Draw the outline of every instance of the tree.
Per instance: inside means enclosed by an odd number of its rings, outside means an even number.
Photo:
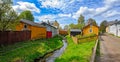
[[[79,29],[82,29],[84,27],[85,23],[84,16],[83,17],[82,13],[78,19],[78,24],[75,26]]]
[[[87,24],[91,24],[92,22],[93,25],[97,25],[96,21],[94,19],[90,18],[89,17]]]
[[[72,29],[82,29],[84,27],[85,23],[84,17],[85,16],[81,15],[80,16],[78,19],[78,23],[77,24],[73,24],[73,23],[68,26]]]
[[[78,24],[84,24],[84,15],[83,17],[82,13],[78,19]]]
[[[21,13],[19,16],[20,19],[24,19],[32,21],[34,21],[34,18],[31,12],[32,11],[26,10],[22,12]]]
[[[10,0],[2,0],[2,3],[0,3],[0,31],[5,31],[11,29],[15,29],[15,27],[17,23],[19,18],[18,17],[17,13],[13,10],[12,5],[12,1]]]
[[[100,27],[100,32],[104,33],[106,30],[107,25],[107,21],[105,20],[101,22]]]
[[[67,26],[66,24],[64,27],[64,30],[68,30],[69,28],[68,24]]]

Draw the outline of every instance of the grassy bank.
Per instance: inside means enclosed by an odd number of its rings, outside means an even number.
[[[89,62],[92,52],[92,49],[95,45],[95,40],[93,41],[83,43],[79,44],[74,44],[71,38],[69,37],[67,37],[68,46],[67,47],[64,53],[54,61],[57,62]],[[88,41],[89,41],[89,40],[88,39]]]
[[[21,60],[25,62],[34,62],[34,59],[39,58],[37,57],[41,57],[46,53],[53,51],[55,49],[59,48],[63,45],[62,42],[62,37],[58,36],[56,36],[56,37],[48,39],[40,40],[36,40],[32,41],[22,42],[12,45],[1,47],[0,50],[1,51],[0,54],[0,62],[13,62],[17,60]]]

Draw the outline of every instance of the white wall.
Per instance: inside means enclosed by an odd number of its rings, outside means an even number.
[[[117,25],[117,26],[114,24],[110,26],[109,25],[108,32],[115,35],[116,36],[120,36],[120,24]]]
[[[118,30],[118,36],[120,36],[120,24],[117,26]]]

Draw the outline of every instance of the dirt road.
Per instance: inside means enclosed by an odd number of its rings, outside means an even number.
[[[118,38],[114,36],[106,34],[102,35],[100,37],[100,60],[97,62],[120,62],[120,38]]]

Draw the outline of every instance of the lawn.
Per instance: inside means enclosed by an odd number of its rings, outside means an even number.
[[[34,62],[34,58],[35,59],[39,57],[42,57],[44,54],[52,51],[58,48],[62,47],[63,43],[62,42],[62,37],[58,36],[56,36],[56,37],[48,39],[40,40],[41,39],[37,40],[30,41],[24,42],[20,42],[13,45],[6,46],[0,47],[0,62],[13,62],[17,60],[21,60],[25,62]]]
[[[67,36],[67,39],[68,45],[64,53],[54,61],[57,62],[89,62],[90,58],[92,54],[92,49],[95,45],[95,40],[93,41],[82,43],[78,44],[74,44],[71,38],[72,37]],[[87,41],[89,41],[88,39]]]

